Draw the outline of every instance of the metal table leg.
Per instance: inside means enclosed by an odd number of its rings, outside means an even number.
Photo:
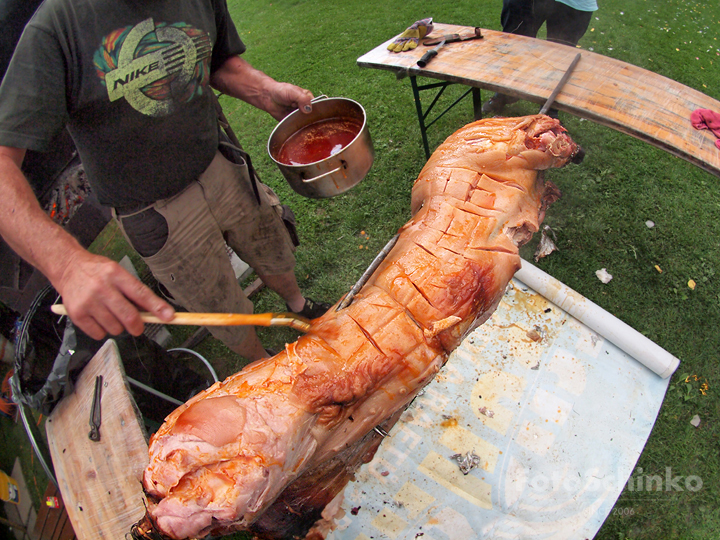
[[[427,134],[428,128],[437,121],[468,95],[472,94],[474,120],[482,119],[482,103],[480,89],[475,87],[470,88],[446,108],[430,121],[426,121],[447,87],[457,83],[447,82],[441,82],[422,85],[418,84],[416,76],[410,76],[410,78],[419,124],[423,146],[427,160],[430,156],[430,152]],[[437,89],[432,101],[424,111],[423,109],[420,92]]]

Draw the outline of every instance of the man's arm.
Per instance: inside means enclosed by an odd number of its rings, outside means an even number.
[[[288,83],[284,83],[276,81],[264,73],[254,68],[246,61],[238,56],[232,56],[217,70],[211,75],[211,85],[223,93],[245,101],[254,106],[267,112],[277,120],[281,120],[296,109],[310,113],[313,94],[309,91]]]
[[[25,154],[25,150],[0,146],[0,230],[0,234],[15,252],[43,273],[62,297],[72,321],[93,339],[101,339],[108,333],[116,335],[125,330],[137,336],[144,330],[137,307],[151,312],[167,322],[175,315],[172,306],[153,294],[151,290],[115,262],[107,258],[92,254],[81,246],[75,238],[49,218],[42,209],[20,168]]]

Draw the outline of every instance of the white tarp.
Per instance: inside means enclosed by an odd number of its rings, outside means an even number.
[[[411,539],[434,540],[507,539],[592,539],[612,509],[628,479],[652,429],[669,382],[642,364],[515,278],[492,318],[472,333],[454,353],[439,374],[409,408],[384,441],[372,462],[361,468],[356,480],[346,488],[343,506],[345,514],[327,540]],[[477,461],[477,467],[464,474],[459,465]]]

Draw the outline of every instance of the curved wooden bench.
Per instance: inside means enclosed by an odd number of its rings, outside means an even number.
[[[417,67],[417,61],[429,48],[421,45],[416,50],[393,54],[386,48],[391,39],[357,59],[358,66],[388,70],[400,75],[421,76],[507,94],[542,104],[548,98],[579,51],[583,56],[555,101],[554,108],[588,119],[645,141],[690,162],[715,175],[720,176],[720,150],[715,145],[716,138],[710,131],[693,129],[689,115],[698,108],[720,111],[720,102],[698,91],[645,69],[588,51],[546,41],[483,29],[483,39],[446,44],[424,69]],[[471,34],[474,28],[436,23],[431,36],[454,33]]]

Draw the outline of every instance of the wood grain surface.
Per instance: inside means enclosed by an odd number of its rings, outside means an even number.
[[[694,89],[642,68],[588,51],[542,40],[482,29],[484,39],[446,44],[424,70],[415,63],[429,48],[422,45],[412,51],[393,53],[386,49],[394,37],[357,59],[358,66],[392,71],[399,75],[422,76],[500,92],[541,104],[548,98],[578,52],[583,56],[556,99],[554,107],[579,117],[588,119],[643,140],[690,162],[715,175],[720,176],[720,150],[715,145],[716,137],[707,130],[695,130],[690,123],[690,114],[699,107],[720,112],[720,102]],[[474,28],[436,23],[431,36],[454,33],[471,34]]]
[[[73,393],[60,401],[46,422],[46,431],[59,488],[78,540],[123,539],[132,525],[145,514],[141,484],[142,474],[148,462],[148,447],[135,405],[129,393],[116,344],[109,339],[81,372]],[[102,418],[99,442],[93,442],[88,438],[90,414],[97,374],[103,376],[101,404]]]

